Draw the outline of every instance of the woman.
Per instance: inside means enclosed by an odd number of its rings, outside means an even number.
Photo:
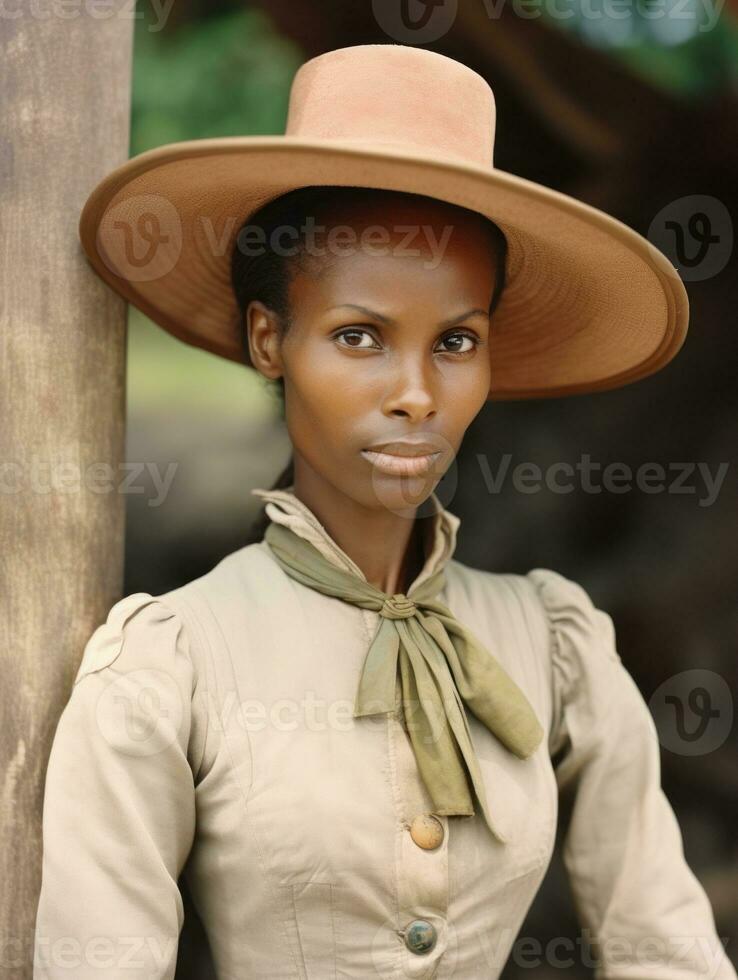
[[[273,489],[253,491],[265,501],[265,521],[254,541],[227,556],[205,575],[159,597],[140,592],[120,599],[89,641],[54,740],[44,800],[44,865],[37,923],[37,978],[72,976],[173,977],[183,910],[177,880],[184,873],[208,935],[219,977],[498,977],[550,860],[562,790],[574,798],[563,852],[581,920],[600,959],[600,976],[613,978],[736,977],[721,945],[706,895],[685,861],[679,828],[660,786],[658,739],[648,709],[617,654],[612,621],[576,583],[547,568],[516,576],[470,568],[452,558],[460,522],[434,492],[486,400],[611,387],[654,370],[676,353],[685,327],[684,296],[667,263],[614,221],[468,158],[483,147],[492,96],[481,78],[443,56],[390,44],[330,52],[304,65],[294,83],[286,143],[273,138],[180,145],[175,167],[165,153],[130,162],[100,186],[83,214],[82,237],[99,273],[176,335],[247,364],[281,387],[294,462]],[[175,195],[182,228],[155,227],[166,253],[153,272],[112,280],[114,240],[105,223],[156,195],[158,179]],[[206,199],[212,220],[255,186],[260,194],[241,210],[232,250],[206,252],[194,212]],[[378,100],[362,140],[350,128],[367,90]],[[650,315],[638,336],[627,328],[638,307]],[[608,240],[615,265],[594,271]],[[433,108],[418,124],[419,91]]]

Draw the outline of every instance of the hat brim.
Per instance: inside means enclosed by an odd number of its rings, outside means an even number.
[[[504,171],[375,143],[254,136],[196,140],[169,144],[134,157],[107,175],[90,194],[80,216],[79,235],[88,261],[106,283],[163,328],[186,342],[243,364],[240,317],[230,281],[230,258],[236,235],[246,218],[265,202],[298,186],[331,184],[383,188],[422,194],[478,211],[500,226],[508,242],[505,288],[492,320],[490,400],[553,397],[617,388],[658,371],[672,359],[685,341],[689,309],[686,291],[674,265],[645,238],[616,219],[569,196]]]

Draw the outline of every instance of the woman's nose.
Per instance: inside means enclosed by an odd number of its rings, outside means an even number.
[[[436,403],[437,397],[431,370],[419,363],[409,363],[409,359],[405,359],[398,363],[385,397],[383,409],[385,414],[404,417],[414,422],[420,422],[436,414],[437,407]]]

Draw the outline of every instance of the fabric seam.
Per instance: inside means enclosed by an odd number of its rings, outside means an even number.
[[[295,951],[289,936],[287,927],[284,917],[281,912],[281,905],[275,891],[271,868],[267,874],[267,864],[258,834],[252,828],[251,836],[259,861],[263,875],[270,883],[270,890],[274,911],[279,922],[286,948],[290,951],[296,978],[301,976],[298,962],[295,958]],[[220,637],[223,648],[227,654],[231,673],[235,680],[236,674],[232,652],[208,598],[203,589],[198,589],[199,594],[210,615],[213,625]],[[241,782],[234,774],[235,764],[228,739],[224,737],[222,741],[223,750],[227,752],[229,763],[228,771],[231,779],[236,785],[244,805],[244,811],[248,810],[248,800],[245,796]],[[253,747],[249,733],[246,728],[245,735],[248,746],[253,774]]]

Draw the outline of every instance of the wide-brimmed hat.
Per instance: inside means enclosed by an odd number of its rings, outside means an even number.
[[[242,320],[231,284],[231,257],[241,225],[263,204],[293,189],[309,185],[349,185],[423,194],[482,213],[498,225],[507,239],[506,284],[492,320],[490,399],[551,397],[618,387],[662,369],[682,346],[687,330],[689,300],[676,268],[649,241],[618,220],[567,195],[496,168],[493,161],[496,122],[495,99],[487,80],[460,62],[434,52],[400,44],[369,44],[331,50],[302,64],[292,83],[285,135],[211,138],[173,143],[137,155],[107,175],[92,191],[80,215],[79,234],[91,266],[112,288],[163,328],[190,344],[243,363]]]

